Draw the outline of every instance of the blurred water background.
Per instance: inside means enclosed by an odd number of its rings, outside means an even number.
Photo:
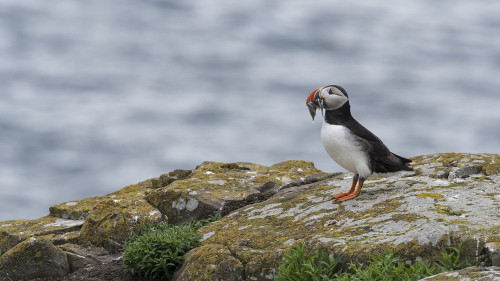
[[[320,141],[321,119],[313,124],[305,105],[306,96],[316,88],[331,84],[341,84],[349,93],[354,117],[381,138],[392,151],[404,156],[443,152],[500,152],[500,1],[330,1],[269,1],[265,0],[239,1],[96,0],[76,1],[0,0],[0,220],[37,218],[46,215],[51,204],[106,194],[125,186],[178,168],[189,169],[206,160],[230,162],[245,161],[268,165],[291,159],[312,160],[321,171],[343,171],[326,155]]]

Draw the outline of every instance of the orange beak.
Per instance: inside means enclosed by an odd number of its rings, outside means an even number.
[[[308,97],[306,101],[306,105],[308,108],[312,118],[314,122],[314,120],[316,113],[316,109],[320,107],[323,116],[324,101],[324,97],[321,94],[322,87],[318,89],[314,90]]]

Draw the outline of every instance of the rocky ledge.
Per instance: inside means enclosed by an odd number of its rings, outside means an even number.
[[[0,221],[0,279],[15,280],[26,280],[38,278],[66,278],[76,272],[104,267],[119,260],[123,242],[145,222],[162,220],[166,215],[170,223],[181,223],[208,217],[218,210],[225,216],[220,220],[200,229],[203,239],[201,245],[186,254],[184,264],[175,275],[175,280],[272,280],[289,247],[302,243],[312,250],[319,247],[354,262],[362,262],[385,249],[393,249],[398,256],[408,261],[438,259],[441,251],[461,241],[466,247],[465,253],[470,260],[484,266],[500,266],[500,154],[468,154],[446,153],[412,157],[415,172],[405,172],[386,178],[371,178],[366,181],[362,192],[358,198],[339,204],[330,199],[331,195],[349,188],[352,175],[344,173],[328,174],[316,169],[312,163],[303,161],[286,161],[269,167],[251,163],[227,163],[205,162],[192,170],[176,170],[122,189],[104,196],[62,203],[50,207],[50,214],[37,220]],[[471,268],[461,272],[475,272],[498,276],[498,268]]]

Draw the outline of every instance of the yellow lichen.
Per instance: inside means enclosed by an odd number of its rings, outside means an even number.
[[[490,154],[484,153],[480,154],[464,153],[438,153],[440,154],[423,155],[409,158],[413,161],[412,167],[417,167],[421,165],[436,163],[440,165],[433,167],[436,171],[449,171],[453,167],[461,167],[472,164],[480,168],[481,172],[487,175],[500,174],[500,154]]]
[[[417,197],[422,198],[441,198],[445,197],[441,194],[437,193],[419,193],[421,194],[416,194]]]
[[[461,211],[457,211],[452,209],[452,207],[440,204],[436,204],[436,206],[435,210],[439,213],[444,214],[450,216],[460,216],[464,214],[466,212]]]

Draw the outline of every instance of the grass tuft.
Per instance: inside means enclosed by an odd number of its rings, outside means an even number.
[[[304,246],[301,242],[296,248],[292,248],[289,253],[285,255],[286,262],[279,267],[277,277],[276,275],[275,280],[280,281],[290,280],[291,281],[306,280],[315,281],[332,280],[335,275],[336,269],[340,259],[336,258],[331,254],[329,255],[318,249],[313,256],[306,254],[304,248]]]
[[[207,224],[220,218],[220,214],[216,214],[211,218],[203,220],[195,221],[182,225],[170,225],[166,222],[161,223],[151,222],[145,223],[141,228],[140,235],[134,234],[128,239],[124,245],[124,249],[122,263],[125,267],[125,271],[148,279],[157,280],[169,280],[178,266],[182,264],[185,253],[199,244],[201,237],[197,232],[199,228]]]
[[[419,261],[410,265],[405,263],[395,256],[393,251],[386,251],[382,254],[373,257],[366,265],[361,263],[351,263],[347,271],[343,272],[338,266],[341,258],[336,258],[318,249],[314,255],[306,254],[303,244],[299,244],[296,248],[292,248],[285,256],[286,261],[282,263],[274,280],[283,281],[300,281],[304,280],[323,281],[387,281],[409,281],[418,280],[425,277],[457,269],[470,264],[460,260],[464,249],[464,247],[460,242],[457,247],[450,247],[449,250],[442,253],[442,260],[432,264],[426,261]]]

